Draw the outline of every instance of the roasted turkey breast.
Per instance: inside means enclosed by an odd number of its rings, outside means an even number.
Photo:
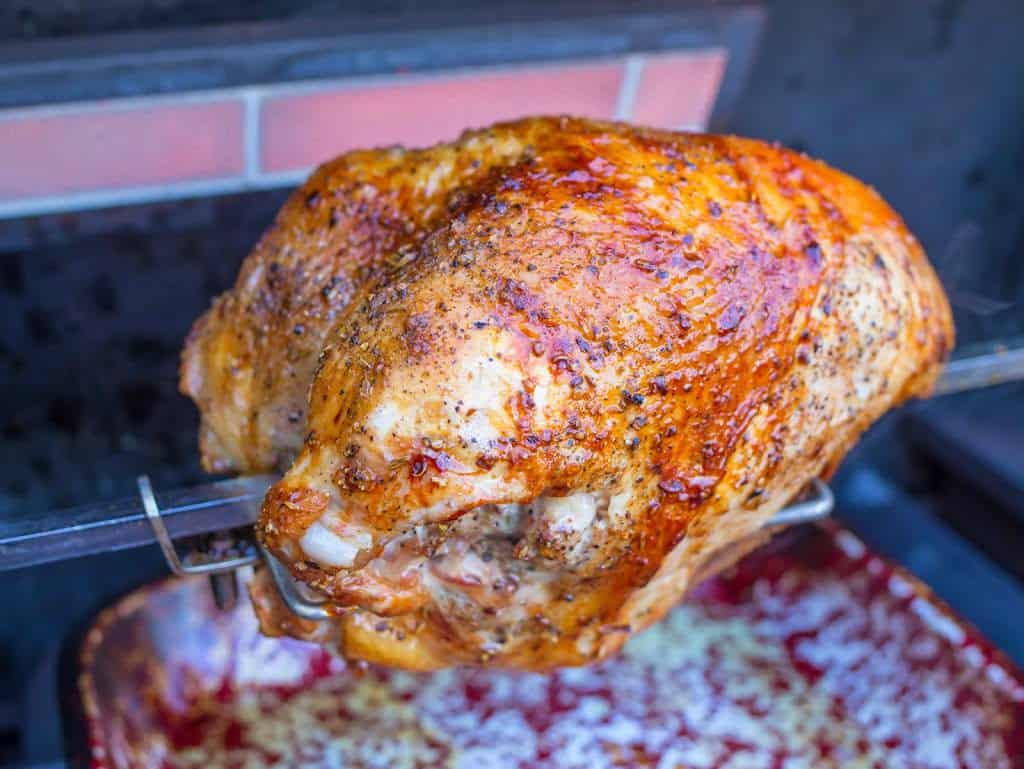
[[[263,542],[302,580],[329,597],[338,618],[325,629],[283,616],[258,580],[255,590],[266,629],[338,643],[346,656],[421,669],[476,662],[536,669],[600,660],[660,617],[706,572],[749,548],[768,519],[812,478],[830,473],[862,431],[890,407],[929,390],[954,341],[949,306],[924,253],[895,212],[862,183],[798,153],[737,137],[664,132],[571,118],[537,118],[466,133],[457,142],[419,151],[392,149],[350,153],[322,166],[290,200],[242,268],[237,284],[198,321],[185,350],[181,386],[201,407],[203,456],[209,469],[251,471],[291,466],[266,497],[257,531]]]

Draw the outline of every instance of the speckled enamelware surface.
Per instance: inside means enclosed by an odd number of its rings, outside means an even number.
[[[706,583],[662,624],[631,641],[622,655],[596,667],[544,675],[483,671],[414,674],[348,666],[313,645],[260,637],[251,609],[244,603],[228,615],[216,612],[205,581],[166,581],[138,590],[101,614],[87,635],[81,653],[80,685],[94,769],[161,767],[468,767],[549,767],[591,769],[610,767],[773,769],[874,767],[1012,769],[1024,768],[1024,677],[908,576],[873,555],[850,533],[831,526],[789,533],[724,575]]]

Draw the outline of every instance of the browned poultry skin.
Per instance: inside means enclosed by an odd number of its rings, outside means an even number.
[[[739,554],[764,523],[809,479],[832,470],[861,432],[889,407],[929,389],[954,341],[948,305],[927,259],[895,213],[868,187],[802,155],[741,138],[668,133],[573,119],[535,119],[467,134],[458,143],[416,153],[357,153],[327,164],[296,194],[245,266],[237,286],[197,326],[186,353],[183,381],[204,412],[204,448],[209,466],[261,470],[292,454],[308,429],[299,458],[264,503],[259,535],[298,576],[327,594],[338,606],[342,649],[349,656],[416,668],[483,662],[538,669],[599,659],[666,612],[724,548]],[[346,233],[407,217],[409,227],[382,227],[374,245],[339,248],[328,223],[340,207]],[[273,410],[298,400],[312,379],[307,418],[291,426]],[[346,281],[346,296],[317,305],[317,290],[337,274]],[[368,185],[390,206],[387,217],[358,211]],[[286,281],[272,285],[270,261],[287,259]],[[420,189],[436,164],[447,188]],[[241,365],[246,374],[234,380],[224,365]]]
[[[521,160],[544,125],[499,130],[464,141],[462,147],[443,146],[423,151],[409,151],[398,148],[352,152],[325,164],[289,200],[243,265],[233,290],[218,297],[211,309],[194,324],[182,355],[180,390],[196,402],[201,412],[200,441],[203,466],[210,472],[258,473],[285,469],[301,448],[305,430],[308,391],[326,335],[358,287],[388,274],[404,257],[405,251],[443,223],[469,187],[479,183],[494,166]]]

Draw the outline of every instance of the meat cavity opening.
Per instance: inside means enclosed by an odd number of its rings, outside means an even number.
[[[451,523],[420,525],[389,539],[372,559],[362,562],[372,543],[368,532],[342,523],[330,512],[308,528],[298,543],[307,556],[323,566],[343,569],[338,578],[349,601],[381,614],[402,614],[430,602],[449,616],[505,611],[504,620],[513,620],[508,611],[518,615],[549,602],[560,584],[582,577],[592,565],[606,560],[610,529],[609,506],[613,515],[624,503],[621,495],[582,491],[564,496],[543,495],[529,503],[480,506],[464,514]]]

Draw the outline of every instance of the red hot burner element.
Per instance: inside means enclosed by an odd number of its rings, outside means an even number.
[[[1013,769],[1024,767],[1024,679],[999,654],[902,572],[873,555],[850,533],[833,527],[789,533],[726,574],[703,584],[694,596],[658,626],[631,641],[621,655],[593,668],[563,670],[552,675],[464,670],[417,674],[350,666],[311,644],[260,637],[249,606],[218,615],[203,581],[167,581],[133,593],[100,616],[84,643],[81,685],[95,767],[389,767],[537,767],[595,769],[603,767],[816,769],[862,767]]]

